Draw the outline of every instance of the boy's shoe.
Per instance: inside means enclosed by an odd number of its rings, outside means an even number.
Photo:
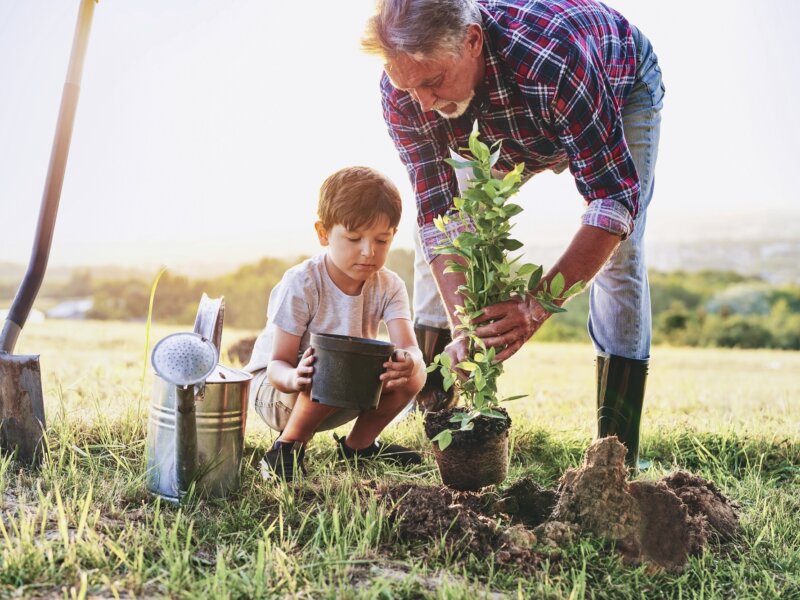
[[[303,463],[305,448],[305,444],[301,442],[288,442],[276,441],[271,449],[265,453],[260,462],[260,470],[262,478],[266,481],[273,481],[280,479],[291,481],[297,476],[307,473]]]
[[[390,444],[384,443],[376,439],[371,445],[361,449],[352,449],[347,445],[344,437],[339,437],[334,432],[333,436],[337,443],[340,456],[344,459],[352,461],[363,460],[370,460],[374,459],[395,462],[404,466],[418,465],[422,463],[422,458],[420,454],[406,447],[396,444]]]

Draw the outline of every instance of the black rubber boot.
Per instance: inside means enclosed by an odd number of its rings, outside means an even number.
[[[443,379],[441,373],[437,370],[427,374],[426,384],[417,395],[415,401],[416,409],[422,411],[436,411],[451,407],[456,404],[454,387],[446,391],[443,387]],[[450,343],[452,339],[449,329],[442,329],[415,323],[414,330],[426,367],[430,364],[435,356],[443,351],[446,345]]]
[[[640,424],[645,386],[648,370],[649,361],[630,359],[602,353],[597,355],[597,406],[598,438],[614,435],[627,447],[626,466],[635,471],[639,469],[639,444]]]

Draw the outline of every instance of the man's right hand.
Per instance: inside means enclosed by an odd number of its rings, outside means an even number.
[[[468,352],[468,337],[462,333],[459,334],[444,348],[444,352],[450,357],[453,367],[465,360],[469,359]],[[467,379],[467,373],[459,369],[455,369],[461,379]]]

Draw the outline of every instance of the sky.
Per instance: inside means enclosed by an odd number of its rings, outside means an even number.
[[[311,0],[297,4],[267,0],[101,0],[95,11],[50,262],[58,266],[120,264],[148,269],[233,266],[268,256],[295,256],[319,251],[313,228],[319,184],[331,172],[346,165],[365,164],[383,171],[401,187],[405,208],[395,246],[411,248],[415,222],[411,186],[387,133],[381,114],[378,86],[382,63],[359,51],[359,39],[373,0]],[[800,96],[800,36],[796,35],[800,4],[794,0],[733,0],[673,1],[608,0],[651,39],[663,70],[666,94],[655,196],[648,215],[648,237],[653,241],[678,240],[698,235],[697,223],[715,223],[721,216],[742,215],[741,227],[761,213],[797,210],[790,184],[797,170]],[[27,263],[30,255],[77,14],[78,0],[0,0],[0,262]],[[539,174],[522,189],[516,233],[527,244],[566,244],[576,229],[584,206],[569,175]]]

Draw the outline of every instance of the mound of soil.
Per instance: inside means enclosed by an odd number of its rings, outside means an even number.
[[[579,533],[597,535],[614,541],[624,560],[630,564],[645,563],[654,568],[679,571],[687,564],[688,556],[701,552],[712,534],[720,541],[732,540],[739,531],[739,505],[725,497],[713,483],[684,471],[677,471],[656,482],[628,481],[628,472],[624,464],[626,448],[614,437],[597,440],[587,451],[581,468],[567,470],[556,491],[544,489],[526,476],[501,492],[457,492],[446,487],[425,487],[405,484],[379,491],[380,495],[392,501],[390,517],[397,525],[401,538],[415,540],[444,539],[453,551],[485,556],[494,551],[497,563],[532,570],[546,555],[552,557],[552,549],[570,544]]]
[[[480,494],[469,492],[457,492],[442,486],[417,486],[410,484],[402,484],[378,493],[393,503],[389,516],[390,522],[396,523],[400,535],[403,539],[414,540],[443,539],[450,550],[457,554],[469,553],[484,557],[494,552],[496,561],[503,565],[514,565],[523,569],[531,569],[539,565],[542,558],[531,549],[536,543],[536,537],[533,532],[522,526],[502,529],[496,520],[484,513],[486,501]]]
[[[691,515],[705,517],[718,542],[725,542],[733,540],[740,532],[739,516],[741,507],[737,502],[729,500],[719,490],[714,483],[683,470],[678,470],[662,479],[662,482],[674,492],[686,506]]]

